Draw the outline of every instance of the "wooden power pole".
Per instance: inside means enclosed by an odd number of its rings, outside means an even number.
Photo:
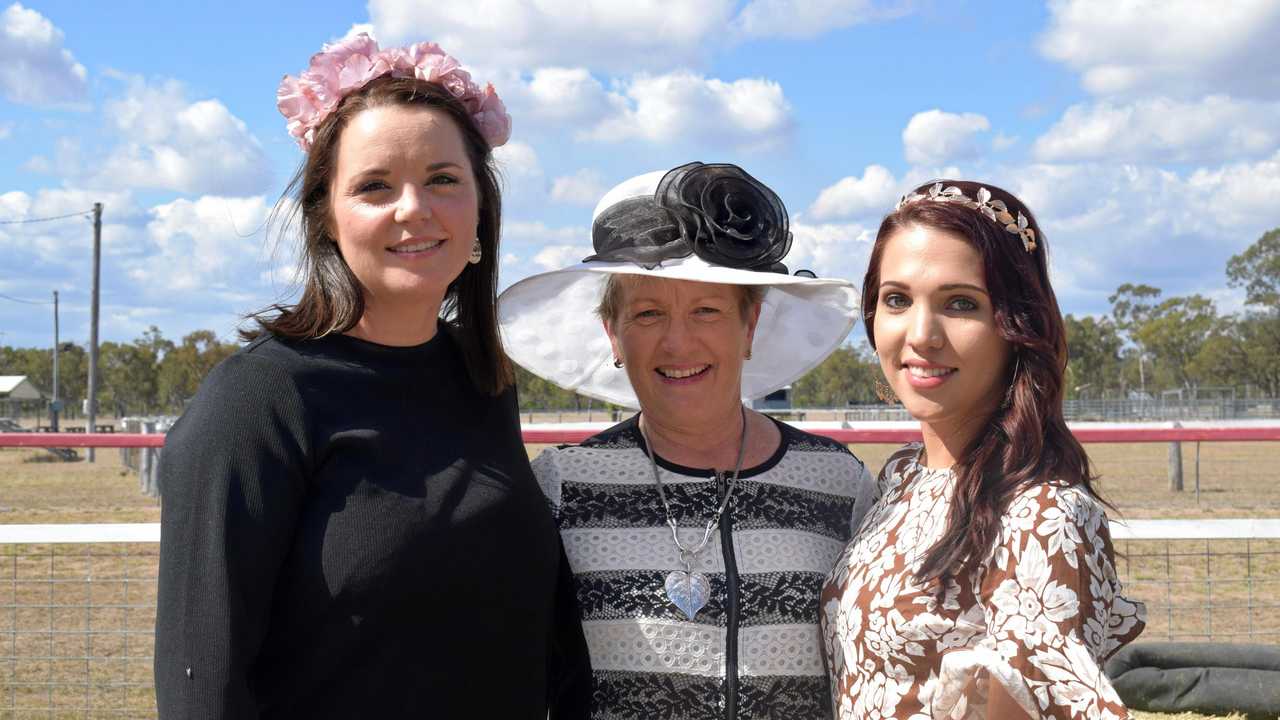
[[[54,290],[53,295],[54,317],[54,338],[52,362],[52,399],[50,407],[50,424],[53,432],[59,432],[59,415],[61,408],[61,403],[59,397],[59,353],[60,349],[59,316],[59,300],[58,291]]]
[[[98,328],[99,324],[99,288],[101,245],[101,227],[102,203],[93,203],[93,247],[90,332],[90,347],[88,377],[87,422],[86,432],[92,433],[95,429],[97,405]],[[95,448],[89,447],[86,458],[91,463],[95,461]]]

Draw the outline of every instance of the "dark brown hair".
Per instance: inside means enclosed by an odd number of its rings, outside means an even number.
[[[297,204],[287,212],[286,225],[300,218],[303,262],[303,287],[300,299],[292,306],[275,305],[252,316],[259,326],[241,333],[247,340],[266,332],[294,339],[309,339],[350,330],[364,313],[364,295],[360,283],[347,264],[330,232],[332,218],[330,189],[340,135],[350,120],[365,109],[397,105],[437,109],[452,119],[461,133],[478,188],[479,216],[477,235],[483,249],[480,263],[468,264],[447,290],[440,312],[452,326],[472,383],[483,392],[497,394],[513,382],[513,373],[499,336],[496,312],[496,299],[501,211],[501,197],[490,146],[476,127],[465,107],[446,89],[437,84],[416,79],[384,76],[345,97],[335,111],[317,128],[311,148],[286,189],[275,212],[281,212],[286,197],[293,197]]]
[[[909,203],[889,214],[881,224],[871,253],[862,291],[865,332],[875,348],[874,321],[879,296],[880,264],[887,241],[898,231],[914,226],[927,227],[961,237],[980,253],[997,331],[1012,347],[1007,383],[1009,403],[998,406],[953,466],[956,485],[944,533],[926,554],[917,575],[917,582],[942,581],[984,560],[998,538],[1002,516],[1017,493],[1033,484],[1081,485],[1096,497],[1088,456],[1067,427],[1062,411],[1067,351],[1065,326],[1048,276],[1046,239],[1030,210],[1012,194],[988,184],[943,179],[943,185],[959,187],[967,198],[977,198],[980,186],[989,189],[993,198],[1003,201],[1015,218],[1021,212],[1035,232],[1036,248],[1027,253],[1020,238],[978,211],[953,203],[924,200]],[[927,193],[932,182],[915,191]]]

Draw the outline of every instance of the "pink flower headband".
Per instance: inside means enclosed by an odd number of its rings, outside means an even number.
[[[309,68],[296,77],[285,75],[277,91],[277,106],[288,122],[288,130],[305,153],[311,148],[316,128],[334,111],[345,96],[381,76],[415,78],[439,84],[451,92],[467,109],[480,132],[492,148],[506,144],[511,132],[511,119],[491,83],[482,90],[461,67],[459,62],[434,43],[423,43],[380,51],[375,40],[363,32],[333,45],[327,44],[311,58]]]

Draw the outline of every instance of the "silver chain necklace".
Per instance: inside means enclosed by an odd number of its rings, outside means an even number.
[[[718,509],[707,523],[701,540],[691,548],[686,548],[679,539],[677,526],[660,477],[652,444],[637,422],[637,429],[644,440],[655,482],[664,510],[667,523],[684,569],[671,571],[665,579],[665,591],[671,602],[687,616],[689,620],[694,620],[696,615],[708,602],[710,595],[710,582],[703,572],[694,572],[692,567],[697,555],[705,548],[716,529],[733,495],[745,456],[747,437],[747,419],[744,407],[740,406],[742,417],[742,427],[739,450],[734,470]]]

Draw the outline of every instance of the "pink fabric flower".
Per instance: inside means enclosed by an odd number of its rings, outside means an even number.
[[[482,91],[456,59],[446,53],[436,43],[424,42],[404,47],[379,50],[377,43],[364,32],[336,43],[325,45],[320,53],[312,56],[308,68],[296,77],[285,75],[277,89],[277,107],[286,120],[289,133],[304,151],[308,151],[313,143],[316,128],[335,110],[343,97],[381,76],[414,78],[439,84],[459,100],[471,115],[476,126],[491,148],[506,144],[511,132],[511,119],[491,83]]]
[[[472,114],[481,133],[489,140],[491,146],[496,147],[504,144],[509,140],[512,128],[512,122],[503,102],[497,94],[492,84],[488,83],[485,88],[478,112]]]

